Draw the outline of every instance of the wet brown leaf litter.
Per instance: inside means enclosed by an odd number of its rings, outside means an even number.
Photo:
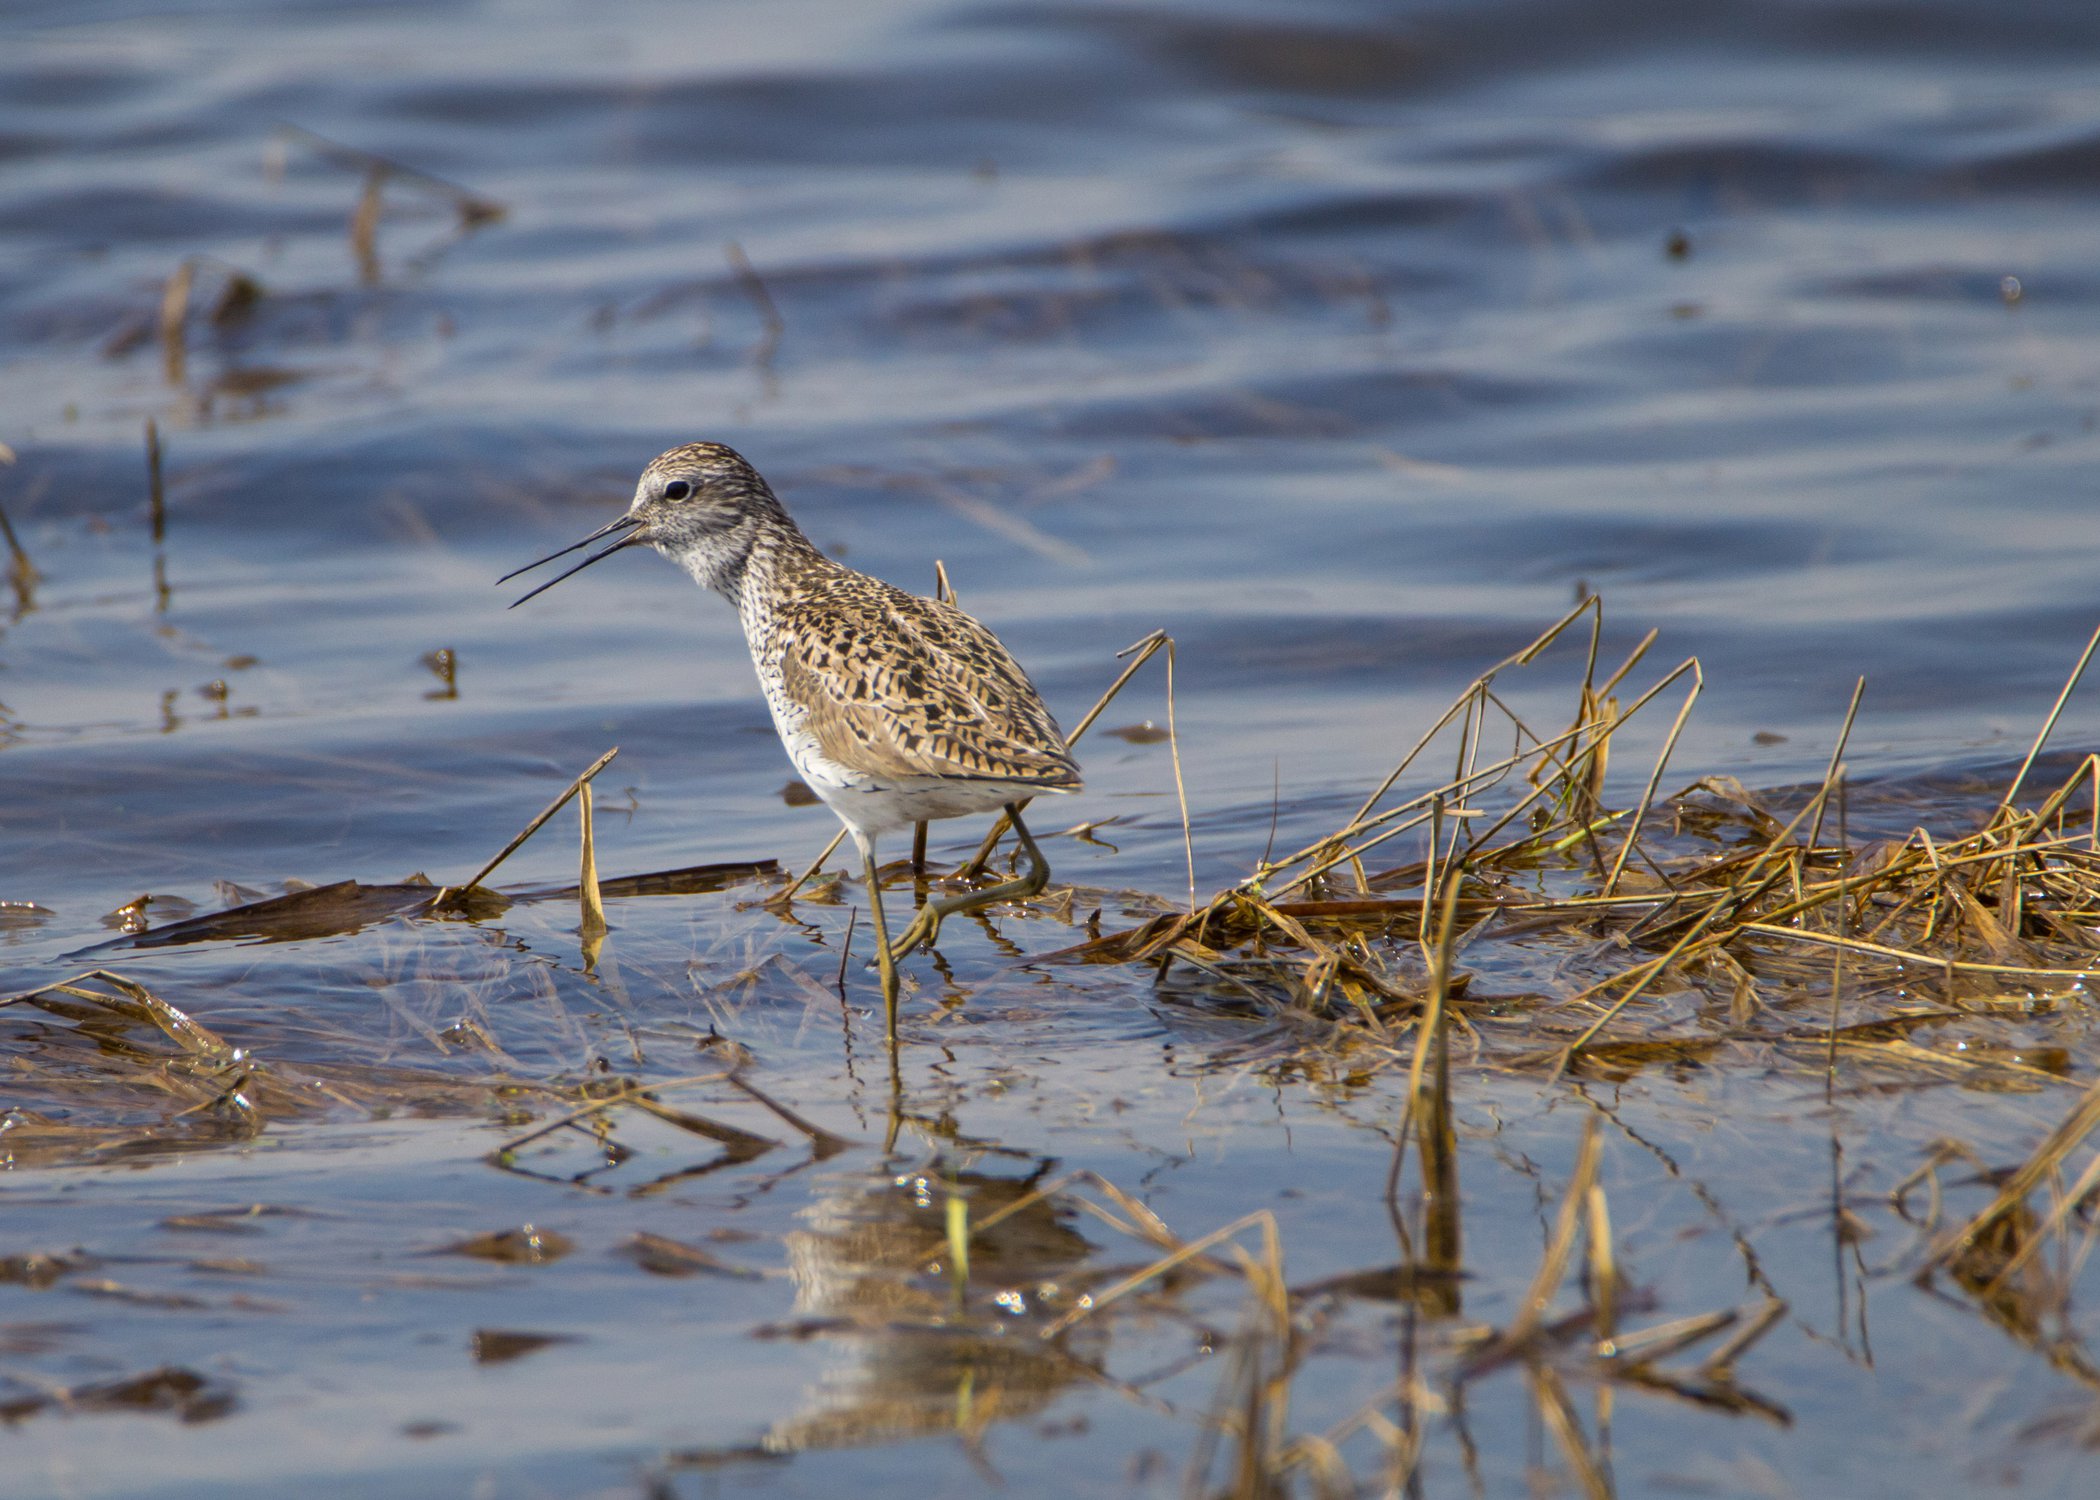
[[[726,1172],[799,1173],[862,1148],[765,1091],[765,1040],[739,1038],[739,1001],[767,989],[823,1013],[885,1083],[888,1153],[924,1141],[919,1166],[830,1197],[784,1240],[802,1311],[749,1335],[883,1350],[873,1364],[746,1446],[665,1454],[662,1477],[795,1452],[1034,1421],[1068,1389],[1089,1386],[1190,1432],[1179,1465],[1191,1496],[1410,1493],[1435,1430],[1464,1432],[1469,1391],[1514,1372],[1564,1483],[1582,1495],[1613,1494],[1609,1437],[1618,1401],[1641,1397],[1784,1427],[1790,1407],[1758,1381],[1760,1343],[1792,1315],[1737,1232],[1750,1297],[1695,1311],[1664,1309],[1623,1263],[1605,1153],[1613,1087],[1656,1068],[1754,1075],[1828,1100],[1951,1086],[1987,1099],[2029,1095],[2055,1124],[2014,1161],[1944,1138],[1886,1196],[1915,1238],[1882,1266],[1974,1311],[2100,1399],[2100,1377],[2071,1293],[2095,1231],[2100,1083],[2081,1090],[2089,983],[2100,971],[2100,759],[2046,756],[2048,735],[2093,653],[2089,645],[2022,764],[1978,820],[1901,829],[1903,800],[1850,784],[1842,757],[1859,693],[1821,783],[1760,792],[1712,775],[1664,795],[1670,750],[1703,685],[1696,660],[1641,679],[1653,634],[1614,668],[1600,660],[1601,604],[1593,597],[1475,681],[1345,821],[1202,900],[1062,886],[985,921],[1013,975],[1054,975],[1073,1001],[1110,976],[1109,998],[1180,1018],[1214,1078],[1253,1073],[1373,1104],[1367,1127],[1389,1136],[1388,1169],[1360,1200],[1389,1219],[1398,1259],[1293,1282],[1278,1216],[1259,1206],[1204,1231],[1172,1227],[1126,1185],[1093,1169],[1008,1176],[982,1168],[997,1156],[920,1113],[899,1067],[966,1019],[979,981],[916,989],[902,1043],[882,1061],[848,882],[813,870],[789,884],[770,858],[609,879],[598,875],[589,786],[617,752],[599,757],[477,873],[455,886],[335,882],[127,931],[94,951],[98,967],[0,999],[0,1040],[12,1079],[0,1160],[20,1172],[249,1144],[311,1118],[415,1113],[513,1122],[491,1166],[578,1192],[643,1199]],[[485,1010],[416,1026],[436,1065],[373,1056],[352,1030],[288,1029],[274,1046],[240,1039],[120,972],[129,955],[217,944],[340,942],[382,933],[400,962],[447,933],[499,938],[506,919],[538,905],[576,910],[581,982],[621,993],[627,1067],[604,1055],[585,1075],[536,1069],[506,1051],[504,1018]],[[601,969],[626,903],[709,894],[793,932],[818,922],[847,945],[829,983],[778,946],[712,989],[703,1071],[663,1077],[639,992]],[[1529,1276],[1475,1313],[1461,1135],[1467,1093],[1494,1079],[1583,1104],[1566,1179],[1540,1183],[1543,1239]],[[0,1388],[0,1422],[133,1411],[209,1423],[239,1409],[239,1382],[173,1366],[68,1386]],[[782,1247],[637,1231],[619,1252],[649,1277],[766,1284]],[[1189,1407],[1109,1368],[1111,1344],[1179,1325],[1216,1368],[1208,1403]],[[89,1253],[39,1249],[0,1260],[0,1281],[175,1310],[211,1303],[132,1286]],[[573,800],[584,835],[579,885],[496,891],[482,882]],[[517,1268],[549,1267],[577,1249],[570,1235],[528,1223],[478,1232],[416,1253]],[[1391,1344],[1399,1372],[1340,1403],[1297,1394],[1320,1357],[1369,1338]],[[1633,806],[1604,800],[1606,767],[1628,724],[1675,715]],[[1505,683],[1549,655],[1582,662],[1563,720],[1519,717]],[[476,1364],[507,1365],[575,1340],[563,1332],[480,1328],[470,1342]],[[168,1231],[251,1236],[274,1211],[262,1204],[170,1216]],[[990,875],[997,837],[950,873],[909,876],[919,896]],[[1826,1210],[1839,1246],[1858,1243],[1863,1188],[1840,1188]],[[1080,726],[1077,740],[1167,639],[1154,635]],[[731,1102],[772,1122],[768,1132],[723,1117]]]

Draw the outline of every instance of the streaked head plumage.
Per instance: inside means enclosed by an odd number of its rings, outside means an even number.
[[[629,513],[644,514],[652,525],[681,516],[731,519],[749,509],[755,498],[771,499],[770,491],[753,467],[737,451],[718,443],[700,442],[679,445],[660,454],[645,467],[638,482]]]

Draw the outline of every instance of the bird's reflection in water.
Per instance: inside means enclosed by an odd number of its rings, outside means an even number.
[[[1053,1199],[1028,1199],[1048,1164],[1026,1179],[935,1168],[875,1179],[841,1180],[803,1214],[807,1227],[786,1238],[800,1327],[832,1339],[838,1360],[812,1390],[802,1411],[773,1425],[763,1447],[776,1453],[861,1444],[954,1430],[969,1439],[996,1421],[1027,1417],[1046,1409],[1066,1388],[1094,1377],[1104,1333],[1086,1320],[1057,1342],[1038,1335],[1084,1291],[1071,1283],[1095,1249]],[[959,1195],[968,1210],[967,1276],[958,1276],[951,1250],[951,1225],[962,1218],[949,1204]]]

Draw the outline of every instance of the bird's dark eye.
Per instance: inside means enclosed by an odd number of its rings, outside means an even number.
[[[682,480],[675,480],[664,486],[663,495],[665,499],[673,501],[680,501],[689,497],[692,493],[692,487],[689,482]]]

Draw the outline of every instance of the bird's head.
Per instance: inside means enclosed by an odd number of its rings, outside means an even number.
[[[573,544],[506,575],[502,582],[608,537],[617,539],[516,600],[515,606],[618,551],[637,545],[649,545],[707,585],[722,590],[728,570],[749,551],[750,533],[756,525],[786,518],[766,484],[752,466],[732,449],[717,443],[690,443],[665,451],[644,469],[627,512]]]

